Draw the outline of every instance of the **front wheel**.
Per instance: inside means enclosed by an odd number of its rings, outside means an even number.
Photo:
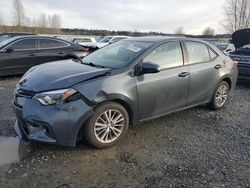
[[[97,148],[105,148],[113,146],[116,143],[124,136],[128,128],[129,122],[129,117],[127,112],[125,108],[119,104],[114,102],[106,102],[101,105],[95,109],[95,113],[89,120],[85,126],[84,130],[84,134],[86,139],[89,143],[90,144]]]
[[[217,110],[222,108],[226,104],[228,97],[230,89],[229,85],[226,81],[222,81],[217,87],[212,99],[210,103],[209,102],[209,107],[214,110]]]

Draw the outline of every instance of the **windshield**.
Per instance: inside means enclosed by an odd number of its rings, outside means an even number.
[[[12,37],[10,38],[5,40],[1,42],[0,40],[0,49],[7,44],[12,42],[12,41],[16,40],[16,37]]]
[[[104,43],[108,43],[112,38],[113,37],[109,37],[107,36],[99,40],[99,42]]]
[[[115,68],[119,68],[123,67],[127,65],[137,57],[148,49],[153,43],[149,42],[126,41],[119,41],[121,42],[114,43],[110,45],[98,50],[91,54],[85,57],[82,61],[84,63],[88,63],[86,64],[92,63],[99,66]]]
[[[1,35],[0,38],[0,43],[10,38],[10,36],[8,35]]]

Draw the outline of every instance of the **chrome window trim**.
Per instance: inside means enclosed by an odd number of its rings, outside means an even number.
[[[2,49],[1,50],[1,51],[5,51],[8,47],[14,44],[23,40],[37,40],[33,38],[22,38],[20,39],[19,39],[15,41],[12,42],[6,46]],[[31,50],[35,50],[38,48],[29,48],[31,49],[27,49],[15,50],[16,51],[24,51]]]
[[[39,50],[50,49],[54,49],[65,48],[71,45],[67,42],[66,41],[62,41],[57,39],[52,38],[54,39],[48,38],[38,38],[38,40],[41,40],[44,39],[57,41],[63,43],[67,44],[66,45],[61,47],[57,47],[43,48],[38,47],[37,49]],[[40,41],[39,42],[39,47],[40,45]]]
[[[52,40],[60,42],[67,44],[66,46],[59,47],[43,48],[37,48],[39,47],[35,48],[25,49],[13,50],[16,52],[24,51],[33,50],[37,50],[56,49],[65,48],[69,46],[70,46],[70,42],[69,44],[68,42],[55,39],[45,38],[23,38],[12,42],[6,46],[2,49],[0,51],[4,52],[8,47],[14,44],[23,40],[36,40],[45,39]]]

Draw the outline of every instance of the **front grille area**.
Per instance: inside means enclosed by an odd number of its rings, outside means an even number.
[[[19,89],[15,91],[16,96],[20,97],[31,98],[35,95],[35,92],[21,89]]]

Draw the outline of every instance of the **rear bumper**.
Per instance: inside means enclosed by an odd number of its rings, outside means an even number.
[[[78,134],[80,129],[84,123],[93,113],[92,109],[81,99],[72,102],[61,104],[48,106],[44,106],[40,104],[37,100],[24,98],[21,105],[18,105],[13,102],[13,108],[16,114],[17,118],[15,125],[15,130],[17,135],[26,142],[31,140],[35,141],[48,143],[53,144],[58,144],[64,146],[75,146],[76,144]],[[19,107],[22,106],[22,108]]]

